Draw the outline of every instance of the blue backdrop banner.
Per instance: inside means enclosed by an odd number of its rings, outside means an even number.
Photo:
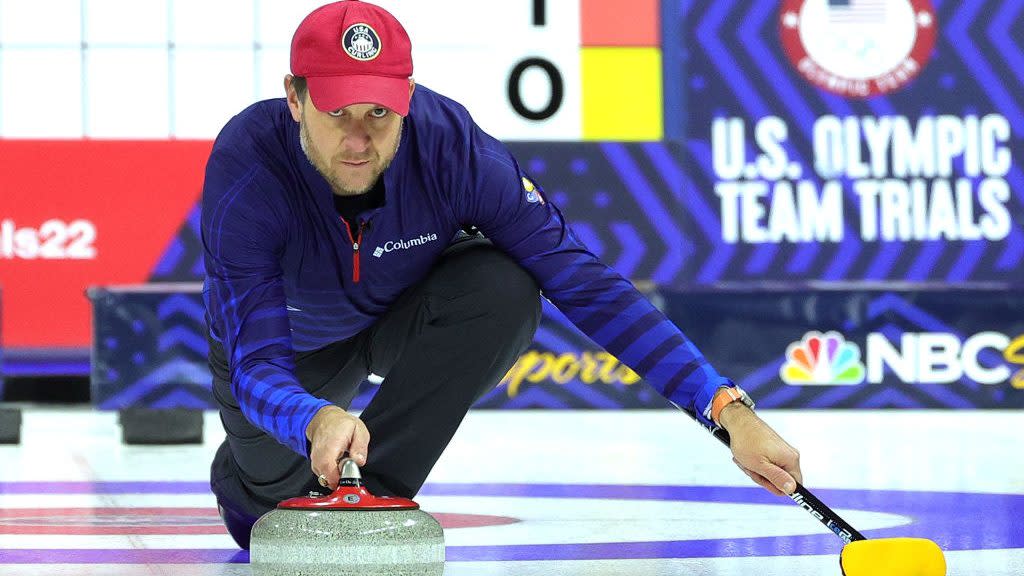
[[[699,285],[727,281],[788,280],[1010,281],[1019,284],[1024,278],[1024,175],[1020,162],[1024,117],[1024,9],[1018,0],[847,2],[818,0],[684,1],[680,25],[687,49],[685,89],[688,102],[685,182],[686,228],[695,249],[687,280]]]

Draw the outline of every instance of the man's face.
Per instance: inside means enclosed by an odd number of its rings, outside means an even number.
[[[302,148],[311,163],[330,184],[335,194],[346,196],[367,192],[373,186],[396,155],[402,130],[402,117],[390,110],[374,104],[354,104],[336,111],[324,112],[317,110],[308,96],[308,92],[300,102],[286,80],[293,117],[299,122]]]

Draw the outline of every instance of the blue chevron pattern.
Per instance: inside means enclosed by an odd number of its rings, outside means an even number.
[[[182,293],[173,294],[161,300],[157,310],[157,315],[160,320],[166,322],[173,316],[177,314],[181,315],[183,319],[190,320],[196,323],[201,323],[204,321],[205,309],[201,300],[197,300],[193,295]]]
[[[211,379],[206,363],[207,345],[205,339],[204,311],[198,286],[190,283],[179,293],[99,291],[93,295],[94,347],[92,358],[92,396],[94,404],[100,409],[117,409],[130,406],[185,407],[212,406]]]
[[[100,404],[100,409],[116,409],[144,404],[149,405],[148,399],[154,397],[164,397],[174,389],[189,389],[190,393],[199,395],[208,401],[213,400],[209,391],[210,379],[208,370],[183,356],[179,356],[164,363],[148,367],[144,376],[133,382]]]

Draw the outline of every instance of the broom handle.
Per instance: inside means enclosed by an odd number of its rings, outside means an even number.
[[[797,481],[795,491],[789,497],[838,536],[845,544],[866,539],[863,535],[822,502],[805,487]],[[689,409],[680,408],[692,418],[707,429],[720,441],[727,447],[730,447],[730,434],[722,427],[708,427],[703,425]]]

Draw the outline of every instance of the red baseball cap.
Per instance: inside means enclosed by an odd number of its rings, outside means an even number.
[[[403,116],[408,114],[410,98],[409,81],[413,70],[410,40],[406,31],[394,16],[379,6],[358,0],[343,0],[320,7],[308,15],[299,26],[292,39],[290,60],[291,74],[306,78],[311,101],[319,111],[332,111],[357,103],[369,103],[381,105]]]

